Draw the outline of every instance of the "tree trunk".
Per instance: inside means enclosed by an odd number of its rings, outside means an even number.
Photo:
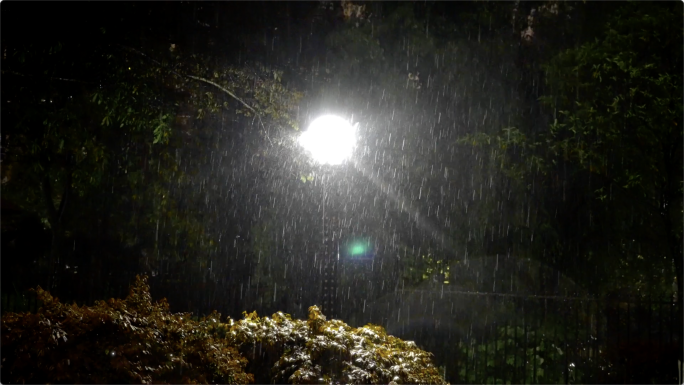
[[[683,273],[684,264],[682,258],[683,258],[681,245],[677,238],[674,234],[674,230],[672,228],[671,222],[668,217],[666,225],[668,228],[668,235],[672,257],[674,262],[677,284],[677,300],[680,304],[682,300],[682,295],[684,291]]]
[[[44,199],[48,214],[48,220],[50,224],[52,234],[51,247],[48,259],[48,277],[47,286],[48,290],[53,290],[55,285],[56,265],[59,259],[64,239],[64,232],[63,223],[64,213],[71,191],[72,176],[71,171],[67,171],[64,189],[58,210],[54,205],[53,200],[52,187],[47,167],[45,167],[46,172],[43,178],[42,186],[44,195]]]
[[[48,275],[47,290],[52,291],[56,285],[56,279],[57,267],[60,257],[60,253],[63,243],[64,237],[64,233],[61,224],[51,224],[51,233],[52,237],[51,246],[50,252],[48,260]]]

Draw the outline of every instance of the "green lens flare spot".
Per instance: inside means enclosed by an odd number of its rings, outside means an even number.
[[[360,255],[365,254],[366,250],[366,246],[360,244],[356,244],[351,246],[351,254],[352,256],[356,255]]]

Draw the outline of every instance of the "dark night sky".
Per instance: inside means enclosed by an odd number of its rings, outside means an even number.
[[[199,24],[204,22],[214,27],[218,18],[221,34],[253,33],[266,28],[286,28],[289,20],[291,28],[295,28],[300,20],[316,10],[317,2],[297,2],[293,3],[277,2],[224,2],[218,3],[168,2],[44,2],[37,3],[4,2],[1,10],[7,13],[3,19],[2,33],[10,34],[12,38],[20,37],[27,40],[48,40],[58,38],[74,38],[87,39],[88,34],[98,31],[101,26],[111,31],[110,35],[126,36],[133,35],[141,29],[147,29],[151,34],[161,37],[166,34],[168,38],[179,38],[178,34],[187,34],[207,29]],[[196,20],[192,23],[193,13]]]
[[[4,2],[1,8],[5,14],[2,20],[2,32],[11,38],[42,41],[69,38],[84,40],[104,26],[107,30],[109,38],[139,35],[141,28],[152,36],[162,39],[175,39],[190,38],[193,33],[208,34],[215,38],[220,37],[230,40],[231,35],[260,33],[265,30],[281,29],[285,33],[289,32],[294,38],[319,14],[320,2],[190,2]],[[444,15],[455,15],[472,5],[467,2],[438,2],[433,4]],[[389,3],[371,3],[368,8],[377,13],[383,13],[397,4]],[[317,19],[321,25],[330,28],[335,21],[328,16],[328,20]],[[204,27],[199,23],[211,24],[210,28]],[[337,21],[341,21],[341,15],[337,15]],[[215,29],[218,20],[219,29]]]

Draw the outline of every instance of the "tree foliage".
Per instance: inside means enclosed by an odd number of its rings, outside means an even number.
[[[575,183],[587,185],[592,203],[586,208],[590,216],[594,211],[596,219],[589,218],[588,226],[594,237],[601,233],[610,243],[588,252],[607,256],[616,254],[620,262],[616,268],[621,279],[632,278],[645,289],[657,285],[659,292],[671,285],[673,265],[681,272],[682,246],[682,113],[682,72],[681,49],[682,25],[676,11],[667,6],[640,6],[629,4],[619,10],[606,26],[603,38],[561,53],[550,62],[547,69],[551,91],[543,100],[549,109],[553,108],[554,120],[539,145],[546,147],[542,155],[551,173],[560,172],[559,164],[570,163]],[[658,275],[658,269],[668,270],[669,282],[655,282],[648,273]],[[682,277],[680,272],[677,280],[681,286]]]
[[[544,64],[546,93],[540,99],[543,109],[539,116],[548,122],[542,131],[522,121],[519,127],[509,126],[497,133],[473,133],[460,138],[461,143],[487,148],[490,153],[489,165],[503,175],[535,204],[532,217],[521,215],[516,221],[529,229],[529,235],[541,241],[520,244],[533,255],[545,253],[553,256],[547,262],[598,291],[606,292],[621,286],[625,279],[635,283],[637,291],[646,292],[671,293],[675,273],[681,274],[681,196],[682,192],[681,145],[682,135],[681,62],[676,41],[682,36],[681,24],[670,7],[631,4],[621,7],[605,25],[600,38],[557,53]],[[594,287],[602,281],[602,288]],[[676,280],[681,284],[681,275]]]
[[[46,270],[59,269],[68,254],[65,240],[80,237],[95,239],[102,245],[106,239],[144,249],[146,257],[139,265],[146,271],[158,269],[159,257],[181,261],[192,249],[201,261],[214,249],[215,241],[210,233],[210,224],[199,209],[204,201],[194,188],[199,166],[207,162],[206,148],[217,147],[211,140],[216,130],[215,124],[226,115],[256,128],[263,139],[271,129],[298,128],[291,114],[301,95],[283,86],[280,72],[256,63],[245,63],[241,66],[210,60],[206,57],[152,49],[147,52],[106,40],[100,33],[101,46],[55,41],[32,45],[8,39],[3,56],[3,100],[6,106],[3,116],[3,197],[28,212],[37,214],[53,235]],[[192,167],[185,159],[199,159]]]

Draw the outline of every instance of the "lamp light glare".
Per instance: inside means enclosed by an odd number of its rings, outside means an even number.
[[[306,132],[301,135],[298,141],[311,155],[313,159],[319,163],[324,164],[337,165],[348,159],[352,152],[356,141],[356,126],[352,126],[348,121],[340,117],[330,115],[326,115],[318,118],[313,121]]]

